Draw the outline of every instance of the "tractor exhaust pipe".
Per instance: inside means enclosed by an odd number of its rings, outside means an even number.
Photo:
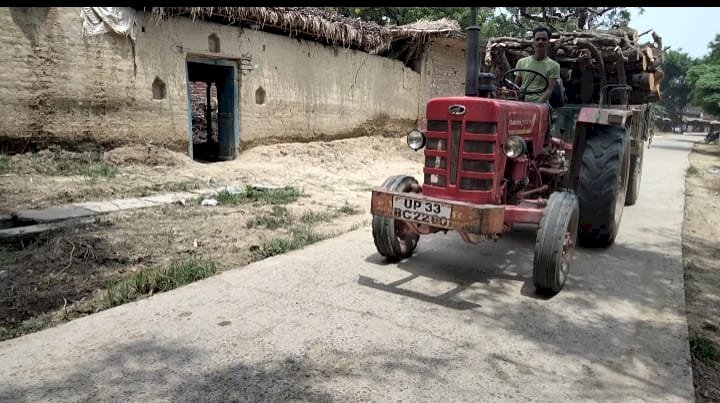
[[[477,7],[471,7],[470,18],[470,25],[466,28],[467,35],[466,62],[465,95],[468,96],[478,96],[479,62],[479,52],[480,28],[477,24]]]

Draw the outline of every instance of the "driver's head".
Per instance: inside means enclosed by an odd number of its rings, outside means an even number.
[[[549,45],[549,41],[551,36],[551,31],[547,27],[541,26],[534,29],[532,38],[533,42],[533,47],[536,56],[546,56]]]

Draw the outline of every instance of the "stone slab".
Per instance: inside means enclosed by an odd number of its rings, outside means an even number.
[[[18,221],[31,221],[37,223],[45,223],[70,219],[90,216],[97,213],[82,207],[70,206],[68,207],[53,207],[41,209],[21,210],[14,212],[13,215]]]
[[[69,226],[74,225],[92,224],[96,218],[92,217],[81,217],[78,218],[52,222],[5,229],[0,230],[0,239],[6,239],[19,238]]]

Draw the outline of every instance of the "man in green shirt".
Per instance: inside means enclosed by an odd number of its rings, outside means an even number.
[[[560,66],[557,62],[549,58],[547,55],[550,44],[549,40],[551,36],[550,30],[545,27],[538,27],[533,30],[533,43],[534,55],[522,58],[516,63],[516,68],[536,71],[544,76],[548,79],[548,87],[543,93],[525,95],[525,101],[531,102],[544,103],[549,100],[560,76],[559,74]],[[525,72],[516,72],[515,84],[527,91],[537,91],[542,89],[546,82],[540,77],[531,73]]]

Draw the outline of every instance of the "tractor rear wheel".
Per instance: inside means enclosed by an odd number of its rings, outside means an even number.
[[[582,157],[577,194],[579,199],[580,215],[578,234],[579,244],[586,247],[608,247],[614,243],[619,228],[626,197],[630,164],[630,150],[625,128],[616,126],[596,126],[596,131],[593,135],[588,137]]]
[[[642,172],[644,147],[641,144],[638,154],[630,156],[630,164],[627,191],[625,202],[625,206],[630,206],[635,204],[639,196]]]
[[[576,196],[569,192],[552,192],[544,211],[538,229],[534,253],[533,268],[533,281],[538,293],[547,294],[554,294],[559,292],[564,286],[569,270],[569,265],[571,257],[577,238],[579,215],[579,204]]]
[[[415,249],[419,239],[419,235],[413,231],[405,222],[388,217],[382,216],[373,216],[372,227],[372,232],[374,241],[377,251],[389,261],[396,261],[410,257]],[[402,192],[412,192],[412,185],[418,185],[417,180],[411,176],[401,175],[396,175],[388,178],[381,187],[391,191]]]

